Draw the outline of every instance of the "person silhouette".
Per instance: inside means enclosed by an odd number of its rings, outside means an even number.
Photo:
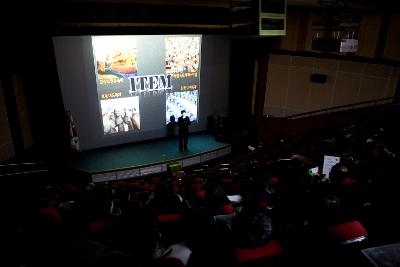
[[[191,123],[190,119],[186,116],[186,111],[184,110],[181,111],[181,115],[178,119],[178,123],[179,131],[178,130],[179,138],[179,149],[182,153],[183,149],[184,151],[188,151],[187,144],[188,144],[189,126]]]
[[[176,133],[175,135],[175,128],[177,125],[177,123],[174,115],[171,115],[170,118],[170,120],[167,125],[167,136],[168,138],[172,138],[175,137]]]

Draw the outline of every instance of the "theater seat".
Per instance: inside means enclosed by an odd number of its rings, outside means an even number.
[[[195,190],[202,190],[206,187],[205,186],[204,184],[193,184],[195,185],[191,185],[191,188]]]
[[[127,187],[131,190],[141,190],[143,189],[141,184],[136,182],[131,182],[133,183],[129,183]]]
[[[190,182],[192,185],[197,184],[202,184],[204,182],[203,178],[201,178],[197,177],[199,178],[192,178],[190,181]]]
[[[232,185],[233,184],[233,180],[229,178],[224,178],[226,179],[222,179],[222,183],[225,185]]]
[[[42,207],[44,208],[39,208],[39,214],[42,215],[47,215],[51,217],[55,222],[62,224],[63,222],[63,220],[59,212],[56,208],[52,207]]]
[[[221,206],[218,208],[219,214],[225,215],[232,214],[235,212],[235,208],[230,204],[226,204],[226,205]]]
[[[260,208],[265,208],[270,207],[270,202],[268,200],[262,199],[258,201],[257,204]]]
[[[142,187],[144,191],[150,191],[155,189],[153,188],[157,187],[153,184],[146,184]]]
[[[357,180],[356,182],[356,179],[352,178],[348,178],[350,179],[346,179],[341,183],[344,185],[350,186],[356,184]]]
[[[162,223],[166,223],[181,222],[182,220],[182,216],[179,214],[175,213],[173,214],[168,214],[158,215],[157,217],[159,222]]]
[[[271,183],[269,184],[276,185],[280,183],[280,182],[279,178],[275,177],[271,177],[269,181]]]
[[[195,196],[198,198],[203,199],[205,198],[205,194],[206,194],[204,190],[200,190],[195,192]]]
[[[79,239],[72,247],[71,256],[72,266],[96,266],[97,264],[105,253],[107,249],[107,247],[97,242],[91,240],[85,239]]]
[[[368,232],[367,231],[362,224],[358,221],[350,221],[352,222],[348,222],[334,225],[329,227],[328,229],[328,233],[329,233],[331,237],[340,242],[344,245],[347,245],[360,242],[367,240],[368,236]]]
[[[165,258],[161,260],[160,261],[158,265],[155,266],[162,267],[184,267],[186,266],[182,261],[177,258],[169,257],[170,258]]]
[[[240,184],[232,184],[231,187],[232,191],[237,193],[240,192],[241,187]]]
[[[183,218],[180,214],[176,213],[173,213],[169,214],[163,214],[157,215],[158,220],[160,225],[160,231],[162,238],[160,241],[160,245],[161,247],[165,247],[175,243],[182,242],[184,239],[183,222]]]
[[[283,254],[283,250],[279,241],[275,240],[270,240],[267,244],[261,247],[251,248],[235,248],[234,252],[236,263],[241,265],[249,263],[255,261],[265,260],[275,258],[282,255]]]
[[[92,222],[89,226],[89,233],[94,234],[101,231],[109,229],[111,226],[111,222],[107,221],[94,221],[96,222]]]

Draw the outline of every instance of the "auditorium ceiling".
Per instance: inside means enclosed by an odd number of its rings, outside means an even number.
[[[391,8],[400,6],[400,1],[386,0],[287,0],[287,4],[288,6],[316,8],[321,7],[335,7],[340,8],[344,7],[356,9],[382,8]],[[56,2],[62,2],[87,3],[91,2],[100,3],[122,3],[126,4],[129,3],[148,4],[171,5],[182,5],[215,7],[226,8],[230,8],[232,0],[56,0]],[[255,0],[248,0],[251,1],[257,1]]]

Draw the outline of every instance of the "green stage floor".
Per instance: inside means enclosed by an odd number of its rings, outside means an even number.
[[[103,148],[85,152],[78,156],[70,162],[69,166],[73,169],[84,172],[93,173],[105,172],[138,167],[181,159],[208,152],[214,150],[220,149],[230,145],[216,141],[214,136],[207,134],[193,134],[189,136],[188,152],[179,152],[178,145],[178,139],[169,139],[136,143],[132,143],[120,146]]]

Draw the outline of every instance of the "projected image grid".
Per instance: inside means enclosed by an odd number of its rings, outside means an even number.
[[[166,61],[166,73],[173,73],[175,78],[185,81],[180,88],[175,88],[176,91],[166,94],[166,122],[169,123],[172,115],[176,119],[181,115],[181,111],[185,110],[188,116],[191,121],[197,121],[198,105],[198,83],[200,56],[200,37],[165,37]]]
[[[198,109],[200,82],[200,58],[201,36],[174,36],[151,35],[147,36],[92,36],[92,43],[98,98],[101,109],[103,132],[106,136],[122,132],[146,131],[163,128],[170,120],[171,115],[177,118],[181,115],[181,110],[186,110],[189,119],[195,124],[198,120]]]

